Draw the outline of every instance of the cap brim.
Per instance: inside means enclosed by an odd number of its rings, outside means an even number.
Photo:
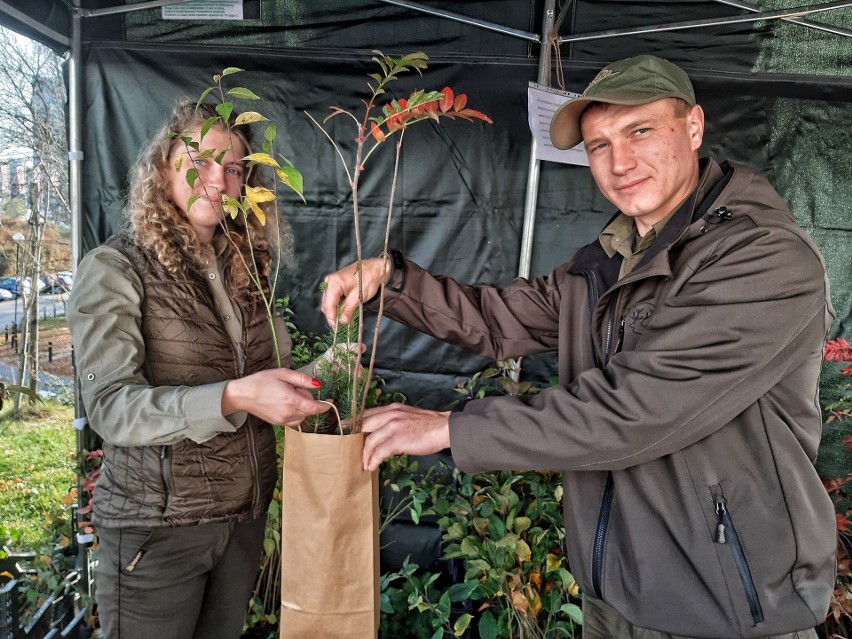
[[[579,97],[563,103],[555,112],[550,125],[550,139],[554,147],[561,150],[569,149],[582,142],[582,134],[580,130],[580,116],[582,112],[589,103],[596,100]]]
[[[556,110],[550,124],[550,134],[551,142],[555,148],[562,150],[573,148],[583,140],[580,123],[582,113],[590,102],[599,102],[630,106],[639,106],[667,98],[674,97],[683,100],[692,106],[696,103],[694,99],[676,91],[666,92],[667,93],[639,94],[629,97],[596,96],[575,98],[564,103]]]

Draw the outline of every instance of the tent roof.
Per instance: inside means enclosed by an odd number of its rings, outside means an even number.
[[[324,0],[320,2],[294,2],[290,0],[243,0],[244,20],[164,20],[162,5],[170,1],[82,0],[80,9],[73,9],[72,0],[0,0],[0,23],[62,51],[70,48],[75,13],[80,16],[81,42],[165,43],[273,49],[290,48],[328,50],[425,50],[432,56],[445,55],[524,59],[537,58],[544,0],[423,0],[415,3],[404,0]],[[689,68],[740,73],[754,73],[756,43],[783,38],[787,54],[774,58],[771,67],[759,71],[781,76],[795,74],[798,80],[818,84],[824,79],[833,84],[846,84],[850,75],[849,52],[852,47],[852,1],[836,0],[821,5],[835,8],[798,19],[798,25],[771,20],[663,30],[659,26],[753,17],[756,11],[777,12],[778,2],[751,0],[577,0],[556,3],[562,60],[566,63],[589,62],[596,66],[624,53],[655,52]],[[828,51],[811,65],[788,37],[791,28],[803,32],[797,40],[824,40]],[[468,22],[440,17],[436,13],[453,14]],[[565,42],[566,38],[590,37],[594,38]],[[805,0],[784,3],[800,6]]]

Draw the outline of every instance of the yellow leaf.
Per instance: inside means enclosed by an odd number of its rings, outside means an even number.
[[[265,225],[266,217],[259,203],[273,201],[277,198],[274,193],[263,187],[254,187],[246,185],[245,190],[246,194],[246,198],[262,226]]]
[[[235,120],[234,125],[248,124],[261,121],[269,121],[266,117],[257,112],[249,111],[240,114]]]
[[[530,560],[531,556],[531,551],[528,544],[522,540],[517,540],[515,547],[515,554],[518,558],[522,562]]]
[[[185,154],[181,153],[175,162],[175,169],[176,171],[180,171],[182,164],[184,156],[184,155]]]
[[[550,572],[557,569],[561,566],[562,559],[553,554],[548,553],[546,557],[546,572]]]
[[[277,161],[268,154],[264,153],[254,153],[243,158],[245,161],[254,162],[277,168],[281,168]]]
[[[569,585],[567,589],[569,595],[576,597],[579,595],[580,591],[579,585],[576,581],[572,581]]]

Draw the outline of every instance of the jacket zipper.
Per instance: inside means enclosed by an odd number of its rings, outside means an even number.
[[[592,564],[592,585],[596,596],[602,599],[602,575],[603,553],[612,505],[614,486],[613,474],[609,471],[607,478],[594,538]],[[610,304],[610,313],[607,325],[604,347],[604,353],[605,361],[601,364],[594,341],[594,310],[600,297],[596,278],[593,272],[585,272],[588,287],[590,320],[589,321],[593,355],[596,367],[602,369],[609,363],[613,341],[613,330],[615,322],[616,304]],[[624,323],[623,318],[619,325],[619,345],[624,329]]]
[[[741,581],[744,589],[754,625],[764,622],[764,617],[758,595],[744,552],[727,507],[727,502],[722,492],[720,483],[710,487],[711,493],[714,500],[715,510],[718,519],[715,540],[719,544],[725,544],[729,546]]]

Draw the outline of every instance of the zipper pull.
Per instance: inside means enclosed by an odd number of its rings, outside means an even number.
[[[716,531],[716,537],[715,541],[720,544],[726,544],[726,528],[724,522],[724,517],[726,514],[726,509],[724,501],[716,501],[716,513],[719,519]]]

